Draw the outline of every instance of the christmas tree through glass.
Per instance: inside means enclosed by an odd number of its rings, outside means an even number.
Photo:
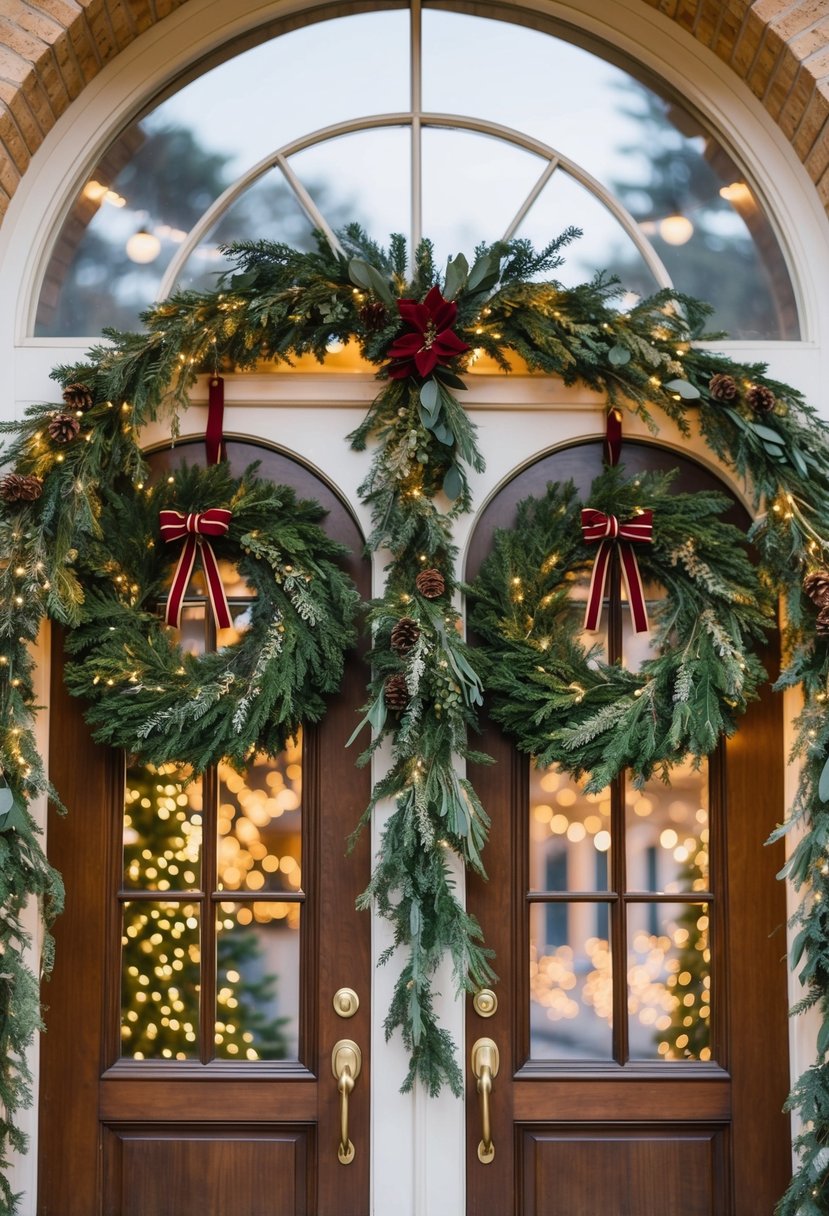
[[[299,986],[299,941],[304,893],[301,888],[302,741],[298,738],[276,760],[255,756],[243,776],[222,765],[194,781],[188,772],[130,762],[126,776],[121,917],[121,1035],[123,1056],[139,1060],[273,1060],[298,1058]]]

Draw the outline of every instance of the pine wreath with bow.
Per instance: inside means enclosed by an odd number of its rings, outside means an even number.
[[[583,539],[580,504],[573,484],[550,484],[545,497],[521,502],[514,529],[496,532],[493,548],[471,590],[471,625],[484,642],[480,654],[484,683],[493,698],[493,716],[542,767],[555,764],[577,778],[587,774],[587,791],[600,791],[624,769],[630,769],[637,785],[690,755],[696,759],[712,752],[722,735],[729,735],[766,674],[754,650],[772,623],[770,598],[749,558],[744,534],[721,518],[731,502],[716,492],[673,494],[674,473],[644,473],[628,479],[621,468],[608,468],[593,483],[587,501],[595,511],[626,519],[653,511],[653,542],[636,548],[645,588],[660,587],[665,594],[650,602],[652,654],[637,671],[605,660],[600,644],[584,643],[582,602],[573,598],[574,585],[588,581],[596,550]]]

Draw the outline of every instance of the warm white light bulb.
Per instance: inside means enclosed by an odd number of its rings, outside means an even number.
[[[126,243],[126,253],[131,260],[139,264],[146,264],[152,262],[159,255],[161,248],[161,243],[157,236],[145,229],[140,229],[129,238]]]
[[[695,231],[692,223],[686,216],[676,213],[663,218],[659,224],[659,235],[667,243],[678,247],[688,242]]]

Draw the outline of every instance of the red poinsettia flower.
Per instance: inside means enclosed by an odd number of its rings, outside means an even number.
[[[445,365],[470,348],[451,330],[457,314],[457,303],[445,300],[436,285],[429,292],[422,303],[406,299],[397,300],[400,317],[411,329],[394,341],[388,352],[392,362],[388,369],[389,376],[394,379],[404,379],[415,372],[423,378],[430,376],[438,364]]]

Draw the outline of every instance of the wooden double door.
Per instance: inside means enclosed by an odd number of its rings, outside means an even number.
[[[51,773],[70,814],[49,817],[48,853],[67,881],[67,909],[56,926],[57,962],[45,994],[47,1031],[41,1045],[39,1214],[50,1216],[365,1216],[369,1209],[370,917],[355,910],[355,899],[369,880],[368,838],[347,854],[346,843],[370,797],[368,776],[345,747],[365,690],[365,667],[355,656],[321,726],[305,730],[275,761],[256,756],[244,775],[219,766],[194,783],[172,768],[152,769],[92,742],[77,705],[63,690],[61,648],[56,644],[53,658]],[[363,540],[350,512],[325,482],[286,456],[240,441],[227,443],[233,473],[260,459],[262,475],[326,506],[326,530],[359,556]],[[354,1145],[353,1161],[340,1162],[341,1102],[331,1054],[341,1039],[358,1045],[362,1065],[348,1104],[348,1137]],[[183,629],[189,644],[217,644],[198,593],[185,606]],[[174,463],[200,461],[200,447],[184,445],[151,457],[152,477],[165,477]],[[235,625],[244,628],[244,588],[234,587],[229,598]],[[355,555],[349,569],[364,597],[369,595],[366,565]],[[349,997],[335,994],[350,988],[360,1001],[355,1014]]]
[[[746,715],[736,736],[697,772],[689,766],[675,772],[670,788],[655,780],[639,791],[623,778],[597,796],[557,771],[537,772],[493,724],[486,728],[481,747],[497,761],[471,774],[493,823],[485,859],[490,881],[470,880],[468,901],[498,959],[497,1010],[469,1008],[467,1019],[467,1211],[476,1216],[770,1216],[790,1177],[790,1128],[782,1110],[788,1088],[785,889],[775,876],[783,862],[782,849],[762,843],[781,816],[783,751],[780,701],[767,691]],[[513,526],[518,501],[544,492],[548,483],[573,480],[583,496],[601,467],[601,446],[588,443],[552,453],[524,470],[489,503],[475,530],[466,573],[472,579],[491,545],[494,528]],[[680,467],[677,490],[724,488],[701,466],[651,445],[627,443],[622,456],[628,471]],[[481,1163],[482,1110],[469,1059],[480,1039],[492,1040],[501,1059],[490,1100],[495,1156]],[[607,604],[605,646],[612,658],[638,659],[622,603]],[[735,503],[733,519],[745,523],[745,515]]]

